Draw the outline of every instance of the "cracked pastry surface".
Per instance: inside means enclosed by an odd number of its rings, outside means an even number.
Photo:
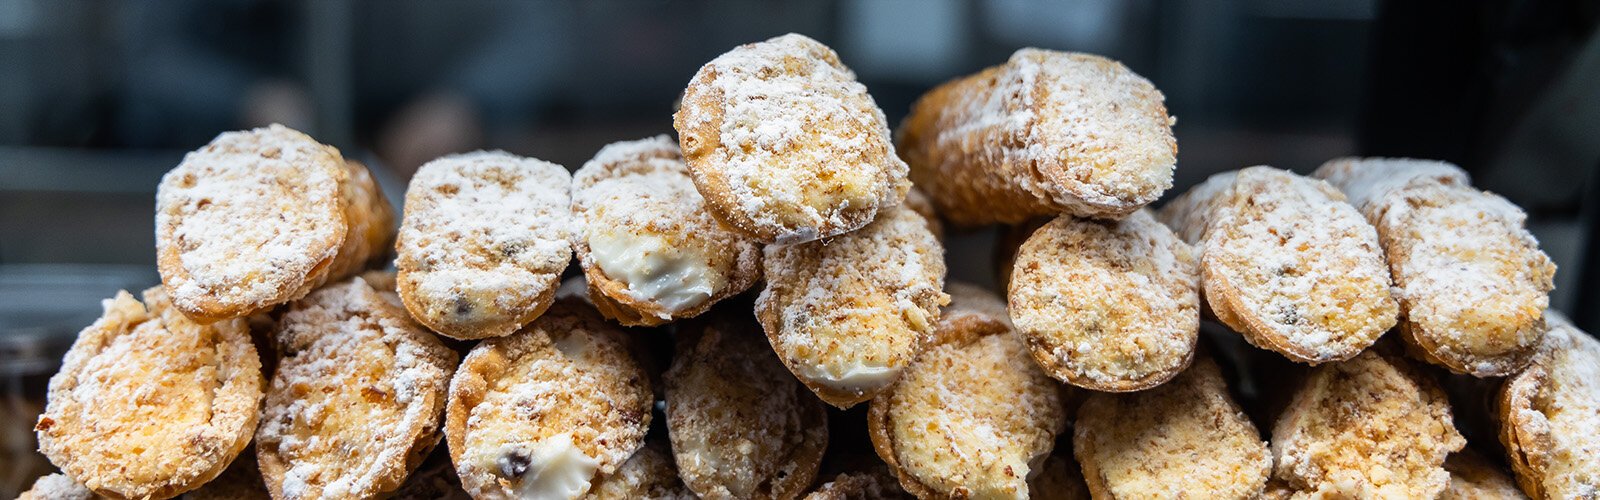
[[[276,125],[250,130],[223,133],[201,149],[187,154],[178,166],[164,175],[157,191],[156,234],[158,268],[174,305],[192,318],[206,322],[246,316],[304,296],[326,279],[347,236],[350,183],[349,173],[340,152],[288,127]]]
[[[216,478],[246,446],[257,422],[262,394],[261,365],[244,319],[230,319],[202,325],[182,314],[171,302],[164,287],[158,286],[143,291],[143,304],[125,290],[102,302],[104,314],[81,332],[67,354],[60,371],[50,379],[47,406],[35,425],[40,451],[72,478],[99,495],[114,498],[169,498]]]
[[[411,181],[406,200],[404,219],[397,244],[397,277],[399,293],[411,315],[435,332],[458,339],[476,339],[509,335],[538,316],[551,304],[561,274],[571,259],[570,174],[559,165],[502,152],[478,152],[443,157],[423,165]]]
[[[930,197],[941,214],[958,226],[994,223],[1017,224],[1033,216],[1068,213],[1082,217],[1121,218],[1156,200],[1171,184],[1178,149],[1162,94],[1148,81],[1114,60],[1087,54],[1025,48],[1014,53],[1006,63],[941,85],[919,98],[898,131],[897,146],[911,167],[911,179]]]
[[[651,418],[652,393],[648,376],[629,352],[627,334],[604,320],[591,306],[574,299],[562,299],[549,312],[513,335],[482,341],[467,355],[451,382],[445,422],[448,449],[464,488],[476,499],[543,498],[577,498],[590,491],[597,478],[615,471],[642,446]]]
[[[1028,479],[1050,453],[1058,436],[1066,427],[1066,415],[1060,385],[1035,364],[1026,362],[1026,348],[1003,316],[1004,305],[996,295],[972,286],[951,286],[952,304],[936,329],[932,343],[904,372],[897,384],[874,399],[868,413],[869,434],[878,454],[898,476],[903,488],[922,498],[1026,498],[1030,493]]]
[[[1203,357],[1171,382],[1145,391],[1124,394],[1092,393],[1080,408],[1075,426],[1074,448],[1090,491],[1098,498],[1252,498],[1262,493],[1272,469],[1272,457],[1257,430],[1230,396],[1220,370],[1211,359]]]
[[[757,316],[774,350],[791,372],[827,403],[843,408],[865,401],[892,384],[904,367],[912,361],[939,318],[939,309],[948,299],[941,290],[945,274],[943,250],[920,215],[903,206],[895,206],[862,229],[824,240],[794,245],[770,245],[765,248],[763,265],[767,284],[756,300]]]
[[[788,373],[764,341],[754,322],[718,316],[697,331],[683,333],[671,368],[665,375],[667,425],[679,474],[691,491],[704,498],[799,498],[815,477],[828,441],[827,415],[822,404]]]
[[[1313,364],[1348,359],[1371,345],[1397,322],[1398,304],[1390,293],[1391,279],[1375,230],[1353,206],[1344,202],[1344,195],[1324,182],[1270,167],[1258,166],[1221,174],[1179,197],[1160,211],[1161,218],[1199,251],[1204,298],[1219,319],[1254,345],[1275,351],[1296,361]]]
[[[441,439],[439,422],[457,355],[360,277],[322,288],[289,306],[273,335],[282,356],[262,406],[262,423],[256,432],[257,459],[267,486],[275,498],[372,497],[395,491]]]
[[[1465,441],[1455,428],[1450,407],[1437,383],[1405,360],[1373,349],[1346,361],[1330,363],[1317,367],[1293,396],[1286,410],[1275,422],[1270,445],[1274,456],[1274,478],[1291,498],[1355,497],[1360,498],[1436,498],[1451,480],[1443,465],[1448,455],[1463,448]]]
[[[762,242],[792,244],[833,236],[858,229],[879,217],[879,212],[901,203],[909,186],[906,164],[895,154],[885,117],[854,73],[842,64],[834,50],[804,35],[790,34],[740,46],[703,65],[689,83],[673,122],[689,169],[713,214],[729,225]]]
[[[665,135],[641,140],[610,143],[573,175],[574,246],[589,285],[589,294],[603,314],[628,326],[653,326],[702,314],[718,301],[745,291],[760,278],[760,244],[721,224],[707,210],[706,202],[694,185],[676,144]]]
[[[1600,343],[1587,333],[1579,330],[1558,314],[1548,317],[1549,330],[1527,369],[1507,379],[1499,396],[1500,439],[1507,451],[1518,484],[1522,491],[1535,498],[1591,498],[1600,496],[1600,438],[1596,438],[1596,429],[1600,429]]]
[[[1087,389],[1117,392],[1140,390],[1159,385],[1183,370],[1191,361],[1198,338],[1199,319],[1198,266],[1192,249],[1146,211],[1138,211],[1121,221],[1098,221],[1062,216],[1040,227],[1018,250],[1009,285],[1009,314],[1028,345],[1032,357],[1054,378]]]

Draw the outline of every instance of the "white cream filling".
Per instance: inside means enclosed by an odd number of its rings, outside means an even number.
[[[504,450],[500,453],[485,457],[489,463],[479,465],[497,471],[512,483],[516,499],[576,499],[589,490],[599,462],[575,447],[570,434],[562,433],[542,440],[527,448],[525,455],[519,450]],[[513,456],[526,456],[525,463],[507,466],[507,459]],[[517,467],[520,476],[507,477],[508,467]]]
[[[801,366],[802,375],[808,379],[837,389],[857,391],[868,391],[882,387],[894,381],[901,368],[859,361],[852,361],[834,365],[822,364]]]
[[[627,285],[627,291],[633,298],[658,304],[663,310],[656,315],[668,320],[675,313],[703,304],[726,283],[721,274],[712,270],[704,255],[692,249],[668,245],[665,239],[652,235],[627,233],[607,228],[598,228],[589,235],[590,256],[606,275]]]

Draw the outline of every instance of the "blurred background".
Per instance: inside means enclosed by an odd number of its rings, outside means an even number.
[[[351,1],[166,1],[0,0],[0,361],[8,407],[0,447],[31,454],[31,424],[46,381],[76,332],[99,315],[98,301],[120,288],[138,290],[155,283],[152,203],[159,176],[219,132],[281,121],[372,165],[395,204],[410,174],[425,161],[448,153],[495,147],[577,168],[605,143],[670,132],[674,102],[698,66],[736,45],[792,31],[831,44],[865,84],[894,126],[920,94],[939,82],[1002,62],[1017,48],[1031,46],[1098,53],[1120,60],[1165,92],[1181,148],[1174,195],[1218,171],[1263,163],[1307,173],[1327,159],[1347,155],[1406,156],[1450,160],[1470,171],[1479,187],[1500,193],[1530,212],[1530,227],[1560,267],[1553,304],[1596,330],[1600,287],[1591,240],[1600,194],[1596,172],[1600,162],[1600,1],[1152,0],[956,0],[625,2]],[[950,253],[952,277],[992,284],[992,230],[955,234]],[[14,494],[49,464],[0,466],[0,495]]]

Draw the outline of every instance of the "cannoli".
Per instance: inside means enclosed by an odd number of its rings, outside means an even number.
[[[328,280],[341,279],[383,258],[393,234],[392,212],[363,166],[345,161],[336,149],[279,124],[264,128],[222,134],[206,146],[185,156],[183,162],[163,177],[157,195],[156,238],[159,271],[175,306],[189,316],[203,322],[247,316],[302,297]]]
[[[825,407],[789,375],[752,324],[723,316],[680,338],[673,365],[665,376],[667,425],[680,477],[691,490],[705,498],[766,498],[789,499],[800,496],[816,476],[829,437]]]
[[[1162,95],[1150,82],[1115,61],[1092,55],[1025,48],[1015,52],[1006,63],[939,86],[920,98],[898,130],[897,147],[911,167],[911,177],[949,222],[961,226],[997,223],[1017,224],[1032,216],[1066,214],[1086,217],[1121,219],[1157,199],[1171,185],[1178,150]]]
[[[688,84],[674,122],[689,170],[711,213],[732,227],[760,241],[792,244],[815,240],[859,229],[878,217],[879,212],[901,203],[909,186],[906,164],[895,154],[884,114],[832,49],[800,34],[790,34],[735,48],[704,65]]]
[[[446,388],[459,356],[359,277],[320,289],[290,306],[273,334],[282,355],[262,407],[262,425],[256,430],[256,455],[267,487],[274,498],[373,498],[396,490],[440,440],[439,421],[445,406]]]
[[[652,393],[648,376],[628,351],[626,334],[581,301],[565,299],[552,306],[549,312],[513,335],[485,340],[472,349],[452,378],[445,422],[447,446],[464,488],[475,498],[578,498],[591,490],[596,479],[613,473],[642,446],[651,420]]]
[[[1267,446],[1254,426],[1231,397],[1218,367],[1210,358],[1202,357],[1170,383],[1145,391],[1125,394],[1091,393],[1079,410],[1075,428],[1074,448],[1088,486],[1094,498],[1253,498],[1263,491],[1271,471],[1272,461]]]
[[[1328,363],[1316,368],[1297,391],[1273,428],[1271,444],[1275,464],[1274,477],[1295,498],[1435,498],[1446,488],[1450,476],[1443,466],[1448,455],[1463,448],[1465,441],[1455,428],[1446,397],[1435,381],[1400,358],[1372,348],[1347,361]]]
[[[903,373],[899,382],[873,399],[868,414],[869,432],[876,451],[897,475],[903,488],[921,498],[1027,498],[1032,471],[1050,452],[1067,421],[1061,386],[1035,364],[1025,362],[1025,347],[1003,315],[1003,303],[993,294],[969,285],[955,284],[951,286],[952,303],[939,322],[929,346]]]
[[[552,302],[561,274],[570,260],[570,174],[559,165],[500,152],[478,152],[441,158],[423,165],[411,181],[397,247],[397,278],[399,293],[411,315],[433,331],[457,339],[476,339],[509,335],[539,316]]]
[[[878,219],[863,229],[825,240],[795,245],[770,245],[764,251],[764,270],[767,284],[756,300],[756,313],[774,350],[791,372],[827,403],[843,408],[868,400],[894,382],[901,370],[913,360],[939,317],[939,307],[948,300],[941,290],[945,273],[942,248],[920,214],[898,205],[885,211]]]
[[[703,313],[718,301],[745,291],[760,278],[760,244],[718,222],[707,210],[705,199],[697,192],[675,143],[664,135],[648,139],[614,143],[605,147],[573,176],[574,245],[589,287],[589,295],[602,314],[628,326],[653,326]]]
[[[1600,341],[1577,329],[1557,313],[1547,317],[1550,328],[1529,367],[1507,379],[1498,398],[1499,438],[1507,451],[1517,484],[1532,498],[1592,498],[1600,496],[1600,390]]]
[[[104,315],[82,331],[66,355],[61,370],[49,380],[48,405],[36,424],[40,452],[68,476],[100,496],[122,499],[169,498],[200,486],[221,474],[248,443],[258,420],[263,385],[260,362],[244,319],[221,320],[202,325],[185,316],[171,302],[164,287],[159,286],[143,291],[144,304],[125,291],[103,302]]]
[[[1523,226],[1527,215],[1501,197],[1466,186],[1465,175],[1445,164],[1380,160],[1336,160],[1321,168],[1317,173],[1353,195],[1351,200],[1366,199],[1362,210],[1377,229],[1400,300],[1400,330],[1410,353],[1452,371],[1482,377],[1510,375],[1525,366],[1545,329],[1542,319],[1556,268]]]
[[[1328,183],[1270,167],[1258,166],[1216,175],[1162,208],[1160,218],[1200,252],[1202,290],[1207,304],[1220,321],[1241,334],[1253,345],[1274,351],[1296,361],[1313,364],[1348,359],[1371,345],[1397,322],[1398,305],[1390,293],[1391,279],[1374,228]]]
[[[1122,392],[1148,389],[1171,379],[1188,366],[1196,347],[1199,325],[1198,265],[1192,249],[1146,211],[1139,211],[1120,221],[1095,221],[1062,216],[1039,228],[1019,249],[1009,286],[1009,314],[1027,343],[1031,355],[1052,377],[1076,386],[1099,391]]]

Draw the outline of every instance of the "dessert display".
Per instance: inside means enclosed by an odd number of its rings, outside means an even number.
[[[427,163],[409,180],[403,213],[390,206],[367,167],[309,136],[280,125],[222,134],[178,163],[159,183],[154,224],[159,283],[138,295],[119,291],[69,349],[34,428],[41,452],[60,472],[39,477],[21,498],[857,499],[1097,498],[1595,498],[1600,492],[1600,343],[1549,308],[1555,268],[1525,228],[1525,213],[1446,162],[1354,157],[1329,161],[1310,176],[1262,165],[1218,174],[1154,207],[1172,185],[1178,150],[1162,92],[1119,62],[1098,56],[1024,47],[1005,63],[929,90],[892,136],[883,111],[832,48],[795,33],[734,48],[707,63],[690,79],[667,135],[609,143],[576,169],[496,150],[447,155]],[[997,224],[993,260],[947,255],[944,244],[970,249],[974,226]],[[953,282],[948,276],[1000,276],[998,286]]]

